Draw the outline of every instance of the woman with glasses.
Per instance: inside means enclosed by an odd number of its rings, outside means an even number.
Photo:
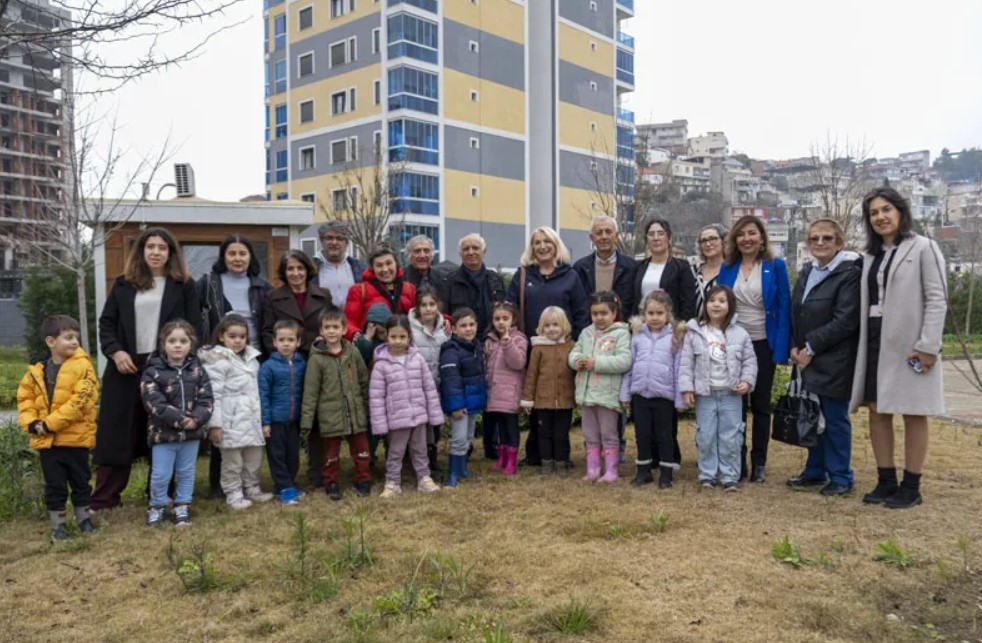
[[[771,392],[776,364],[787,364],[789,357],[790,323],[790,287],[786,265],[783,259],[774,256],[764,223],[755,216],[744,216],[735,223],[727,238],[724,261],[717,279],[718,283],[732,288],[737,299],[737,322],[750,334],[758,364],[758,375],[754,390],[744,403],[745,411],[752,410],[753,420],[751,458],[751,469],[747,467],[744,446],[741,479],[749,472],[751,482],[764,483],[768,441],[770,434]]]
[[[693,270],[696,287],[696,298],[695,317],[699,316],[704,309],[706,294],[716,283],[720,268],[723,262],[723,245],[725,234],[721,225],[717,224],[712,224],[704,227],[700,232],[696,249],[700,259],[698,263],[693,265]]]
[[[671,245],[672,234],[669,222],[663,219],[651,219],[645,227],[645,237],[647,258],[638,264],[634,279],[634,301],[642,302],[649,293],[655,290],[664,290],[672,300],[673,316],[683,322],[696,317],[696,287],[692,269],[686,260],[672,256]],[[637,310],[629,312],[636,314]]]
[[[853,475],[850,466],[852,441],[849,405],[860,319],[859,309],[862,262],[858,254],[844,249],[845,235],[840,225],[832,219],[817,219],[809,226],[807,240],[813,260],[802,268],[792,295],[790,360],[799,367],[805,390],[818,396],[821,411],[825,421],[825,431],[819,435],[817,446],[809,448],[804,471],[786,483],[793,489],[811,489],[821,487],[822,496],[850,495],[853,491]]]

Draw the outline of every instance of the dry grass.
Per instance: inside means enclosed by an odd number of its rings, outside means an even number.
[[[510,480],[476,466],[477,478],[427,498],[407,484],[401,499],[364,501],[366,535],[376,564],[339,573],[337,595],[322,601],[305,600],[283,579],[282,562],[291,548],[295,510],[271,505],[232,515],[215,502],[196,502],[193,527],[174,536],[175,547],[187,553],[195,542],[214,552],[214,568],[228,586],[207,594],[186,594],[165,553],[175,529],[150,530],[142,526],[143,507],[131,506],[114,512],[105,530],[70,546],[46,544],[44,522],[21,520],[0,527],[0,639],[14,641],[141,640],[238,641],[481,641],[500,622],[512,641],[594,640],[599,641],[854,641],[979,640],[982,635],[982,581],[982,506],[980,502],[982,439],[978,430],[935,423],[923,507],[900,513],[862,505],[858,498],[833,500],[787,490],[782,482],[803,466],[803,451],[773,444],[768,482],[733,495],[696,488],[691,423],[682,423],[685,466],[680,483],[670,491],[631,488],[624,479],[613,488],[590,486],[575,477],[540,479],[530,470]],[[381,617],[375,605],[380,597],[405,596],[437,585],[428,557],[441,551],[471,571],[464,591],[449,586],[428,610],[425,605],[406,617]],[[349,493],[336,505],[320,492],[306,499],[300,508],[312,530],[312,553],[319,558],[339,552],[340,517],[353,517],[358,501]],[[857,422],[854,460],[860,490],[872,486],[875,470],[862,418]],[[873,560],[877,543],[889,538],[917,557],[917,564],[903,572]],[[772,558],[771,545],[787,534],[807,558],[825,557],[826,564],[791,567]],[[581,635],[563,635],[554,624],[574,620],[570,609],[587,610],[592,629]],[[666,530],[659,534],[650,523],[660,508],[670,515]],[[575,460],[582,469],[582,444],[575,444]]]

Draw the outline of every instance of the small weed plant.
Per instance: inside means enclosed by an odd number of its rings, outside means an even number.
[[[551,631],[564,635],[579,636],[599,629],[600,623],[599,613],[591,604],[574,598],[546,614],[543,620],[546,627]]]
[[[663,509],[659,509],[657,513],[649,518],[648,530],[653,533],[662,533],[666,531],[670,518],[670,514]]]
[[[291,549],[278,567],[287,584],[298,598],[316,603],[323,602],[331,599],[337,594],[339,583],[333,568],[315,556],[311,548],[312,530],[301,512],[294,515],[294,533],[292,537]]]
[[[403,587],[395,589],[375,599],[374,604],[377,613],[384,618],[406,618],[410,620],[427,615],[436,607],[440,599],[440,594],[437,589],[425,584],[420,576],[420,571],[427,557],[422,557]]]
[[[800,546],[792,541],[787,534],[782,539],[772,544],[771,551],[771,556],[780,562],[796,567],[809,566],[820,566],[830,570],[834,569],[834,562],[828,552],[823,552],[815,557],[807,557],[802,555]],[[835,551],[835,544],[833,544],[833,550]]]
[[[874,560],[896,568],[900,570],[904,570],[914,565],[916,561],[915,556],[910,552],[903,549],[892,537],[876,544],[876,552],[874,555]]]
[[[364,507],[360,505],[356,510],[354,516],[340,518],[341,534],[332,537],[339,546],[341,551],[331,560],[331,565],[337,572],[346,571],[354,571],[361,568],[374,565],[374,559],[365,537],[365,522]]]
[[[483,638],[483,643],[511,643],[512,640],[507,631],[503,622],[501,621],[495,621],[497,622],[490,623],[484,633]]]
[[[230,584],[219,574],[216,567],[214,552],[209,550],[202,541],[193,542],[188,553],[184,554],[177,550],[172,536],[165,551],[167,561],[181,582],[185,592],[189,594],[196,594],[207,593],[225,588]]]
[[[38,454],[30,449],[28,437],[15,422],[11,421],[0,426],[0,523],[16,517],[39,517],[43,515],[42,493],[43,487]]]
[[[624,525],[615,523],[608,526],[607,533],[607,537],[611,540],[626,539],[631,537],[631,531]]]
[[[467,596],[471,588],[470,581],[473,567],[469,567],[459,561],[452,556],[439,551],[429,558],[431,569],[435,577],[436,588],[440,595],[444,596],[451,592],[455,593],[457,597]]]

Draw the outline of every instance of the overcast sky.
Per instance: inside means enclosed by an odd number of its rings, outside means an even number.
[[[786,158],[807,155],[811,143],[831,133],[857,140],[865,138],[875,157],[928,148],[934,158],[943,146],[956,150],[982,145],[982,0],[825,0],[818,2],[704,0],[700,2],[635,0],[636,17],[625,26],[636,39],[636,90],[629,103],[639,122],[688,119],[690,136],[709,131],[725,131],[732,149],[757,158]],[[156,153],[169,133],[175,160],[193,164],[200,197],[228,201],[264,192],[262,28],[259,0],[248,0],[227,17],[226,23],[244,22],[219,36],[199,59],[126,88],[100,101],[102,113],[116,112],[121,130],[117,136],[131,154]],[[172,178],[170,163],[153,182],[153,193]],[[198,34],[184,29],[181,35],[191,43]]]

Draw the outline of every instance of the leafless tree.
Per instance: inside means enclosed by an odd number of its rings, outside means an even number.
[[[395,228],[404,223],[406,211],[402,200],[407,196],[405,162],[400,160],[385,162],[386,151],[373,144],[369,149],[362,149],[358,155],[359,160],[364,152],[371,161],[366,165],[360,165],[358,160],[349,161],[333,181],[328,191],[328,198],[317,205],[326,220],[343,222],[347,228],[350,241],[360,256],[367,257],[378,244],[391,242]]]
[[[974,288],[977,279],[976,272],[976,265],[982,257],[982,192],[972,196],[970,202],[965,206],[963,219],[959,224],[958,247],[960,256],[969,263],[967,284],[968,288],[967,303],[964,332],[971,335]]]
[[[635,215],[637,207],[637,195],[635,186],[637,170],[633,157],[628,162],[610,154],[609,145],[603,142],[596,144],[592,150],[588,169],[582,172],[586,175],[581,177],[589,187],[591,203],[588,208],[577,206],[578,213],[588,221],[600,215],[609,216],[615,220],[619,231],[617,251],[632,256],[637,253],[639,240],[634,233]]]
[[[815,192],[824,217],[833,219],[841,225],[848,239],[853,240],[859,237],[862,229],[860,207],[862,199],[873,183],[865,164],[872,148],[864,139],[856,143],[848,138],[840,140],[838,136],[828,133],[824,142],[813,142],[809,150],[813,168],[804,174],[808,184],[806,190]]]

